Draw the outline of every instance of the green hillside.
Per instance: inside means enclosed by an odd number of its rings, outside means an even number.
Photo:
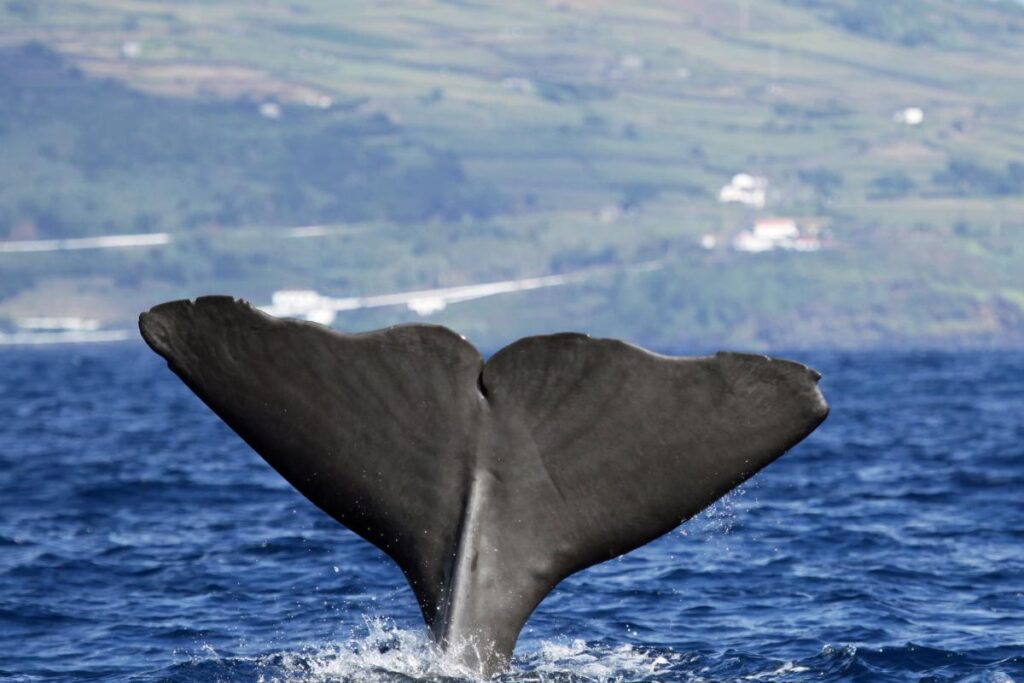
[[[671,2],[226,2],[6,0],[0,13],[0,240],[44,240],[109,234],[167,232],[175,239],[159,249],[0,253],[0,327],[30,315],[84,315],[118,327],[156,301],[218,290],[266,302],[274,289],[312,288],[334,296],[363,295],[599,269],[583,283],[456,304],[423,319],[453,325],[487,348],[526,333],[572,328],[667,348],[845,346],[1023,346],[1024,331],[1024,6],[983,0],[832,0],[678,0]],[[821,251],[736,252],[727,244],[759,218],[788,217],[819,239]],[[765,207],[719,203],[718,191],[740,172],[768,178]],[[336,325],[356,329],[420,318],[402,307],[345,313]],[[295,240],[290,227],[323,224],[324,234]],[[714,250],[698,246],[706,234],[717,238]]]

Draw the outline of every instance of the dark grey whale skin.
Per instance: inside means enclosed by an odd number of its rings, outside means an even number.
[[[487,360],[464,338],[441,326],[413,324],[359,334],[343,334],[313,323],[273,318],[232,297],[211,296],[162,304],[139,316],[142,336],[184,382],[277,471],[323,511],[394,558],[410,582],[433,638],[479,676],[489,676],[506,666],[523,625],[538,603],[566,576],[636,548],[672,530],[797,444],[825,419],[829,409],[817,385],[819,373],[795,362],[730,352],[690,359],[660,356],[620,341],[569,333],[523,338]]]

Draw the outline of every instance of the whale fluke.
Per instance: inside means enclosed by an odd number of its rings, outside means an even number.
[[[368,333],[345,334],[311,323],[273,318],[234,298],[217,296],[162,304],[139,316],[142,336],[184,382],[278,472],[322,510],[388,554],[407,576],[434,639],[445,648],[461,648],[463,662],[481,675],[490,675],[507,664],[526,618],[557,583],[574,572],[632,550],[675,528],[797,444],[825,419],[829,410],[817,386],[818,372],[793,362],[731,352],[691,359],[660,356],[620,341],[569,333],[526,338],[505,347],[487,361],[467,340],[440,325],[402,325]]]

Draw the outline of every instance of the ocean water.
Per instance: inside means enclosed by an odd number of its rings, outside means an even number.
[[[907,681],[1024,682],[1024,353],[787,353],[820,369],[833,414],[810,438],[735,492],[681,528],[636,552],[577,574],[550,595],[526,625],[511,670],[499,677],[508,682],[657,681]],[[0,679],[22,681],[456,681],[466,678],[428,643],[414,599],[395,565],[306,502],[197,400],[141,342],[129,344],[0,350]]]

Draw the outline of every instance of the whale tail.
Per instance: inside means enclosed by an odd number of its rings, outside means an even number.
[[[619,341],[569,334],[522,338],[486,361],[467,340],[441,326],[405,325],[362,334],[342,334],[312,323],[276,319],[227,296],[161,304],[139,318],[142,335],[173,371],[265,460],[318,507],[392,557],[407,577],[434,639],[446,648],[462,646],[465,665],[486,676],[506,665],[526,618],[559,581],[579,570],[630,551],[675,528],[797,444],[825,419],[829,410],[817,386],[818,373],[798,363],[730,352],[699,358],[666,358]]]

